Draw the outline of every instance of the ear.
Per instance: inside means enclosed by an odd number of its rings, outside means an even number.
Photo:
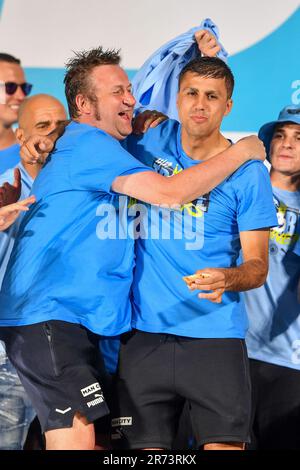
[[[226,109],[224,115],[224,116],[228,115],[231,111],[233,106],[233,101],[232,99],[228,99],[226,105]]]
[[[25,139],[24,132],[22,128],[17,128],[15,131],[15,135],[18,143],[21,145],[24,143]]]
[[[78,94],[75,99],[76,105],[80,115],[90,115],[92,110],[91,101],[86,96],[82,94]]]

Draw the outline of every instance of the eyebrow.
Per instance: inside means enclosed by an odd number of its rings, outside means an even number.
[[[124,88],[128,89],[132,89],[132,85],[130,82],[127,86],[121,85],[117,85],[113,86],[114,91],[115,90],[120,89],[124,89]]]
[[[35,124],[35,128],[36,127],[40,125],[42,125],[49,126],[51,123],[51,121],[49,120],[45,121],[40,121]],[[64,120],[59,120],[55,121],[55,124],[59,124],[65,122]]]
[[[200,89],[190,86],[184,87],[182,91],[190,90],[193,91],[198,92],[199,90]],[[207,94],[214,94],[219,95],[219,92],[215,90],[208,90],[204,92]]]
[[[283,127],[277,127],[277,129],[275,129],[274,133],[279,132],[286,132],[285,127],[286,126],[281,126]],[[297,134],[300,134],[300,128],[299,130],[298,130],[293,131]]]

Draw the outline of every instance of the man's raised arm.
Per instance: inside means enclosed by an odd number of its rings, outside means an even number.
[[[209,192],[235,171],[249,159],[258,159],[263,161],[265,158],[265,149],[261,141],[255,136],[251,136],[243,139],[217,155],[207,160],[170,177],[166,177],[155,173],[145,172],[137,173],[125,176],[117,177],[113,183],[112,188],[115,192],[125,194],[139,200],[154,204],[172,206],[178,206],[189,202]]]

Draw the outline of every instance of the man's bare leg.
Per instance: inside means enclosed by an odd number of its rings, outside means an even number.
[[[95,446],[95,436],[94,427],[93,423],[88,423],[85,417],[82,416],[78,413],[76,413],[73,420],[73,426],[70,428],[66,428],[47,431],[45,434],[46,440],[46,450],[94,450]]]
[[[245,450],[245,445],[244,443],[232,442],[225,442],[223,443],[213,443],[205,444],[204,446],[204,450]]]

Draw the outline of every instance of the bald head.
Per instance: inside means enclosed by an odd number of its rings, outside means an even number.
[[[66,120],[67,118],[66,112],[61,102],[52,96],[44,94],[38,94],[24,100],[19,109],[18,119],[19,125],[16,134],[18,141],[26,139],[34,134],[45,135],[49,134],[60,122]]]

